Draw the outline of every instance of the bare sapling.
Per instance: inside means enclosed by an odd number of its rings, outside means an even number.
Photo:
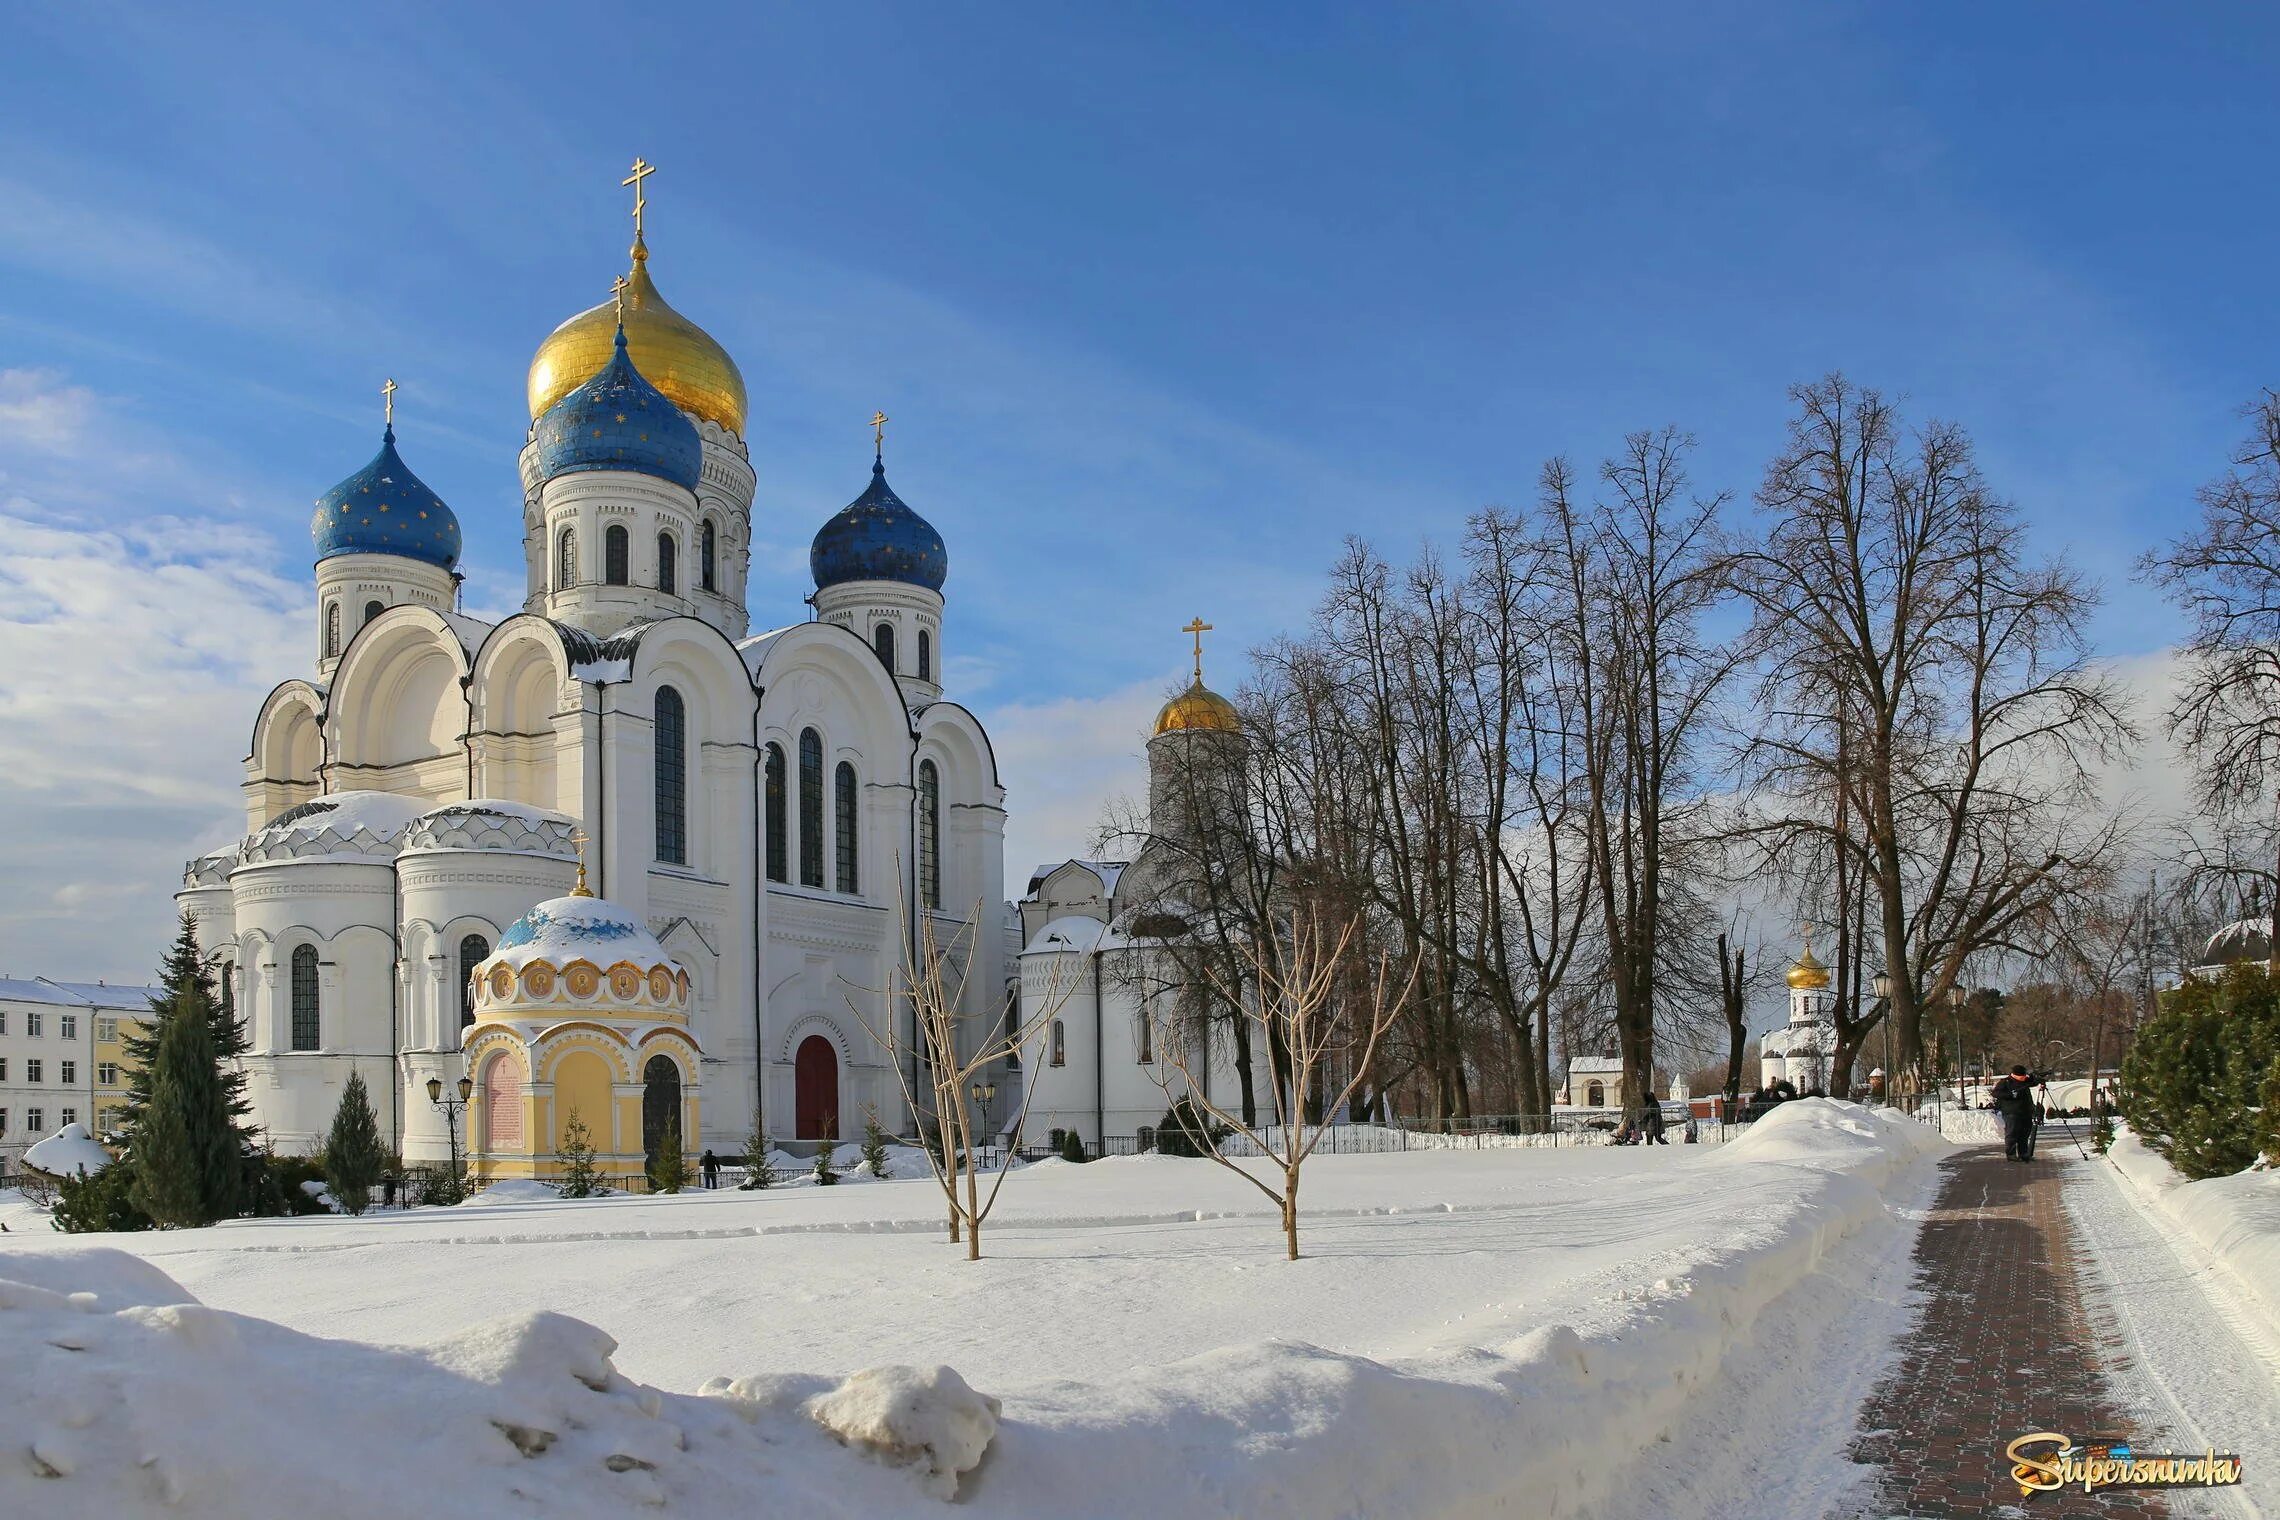
[[[1329,1116],[1343,1110],[1371,1075],[1380,1041],[1399,1019],[1418,983],[1418,962],[1399,972],[1391,955],[1366,953],[1358,916],[1333,926],[1319,913],[1302,910],[1288,916],[1287,939],[1255,938],[1240,948],[1241,986],[1230,983],[1215,989],[1229,1005],[1243,1007],[1263,1047],[1286,1051],[1283,1067],[1272,1087],[1272,1125],[1252,1125],[1218,1104],[1190,1067],[1196,1053],[1185,1038],[1163,1041],[1168,1056],[1156,1079],[1172,1102],[1185,1098],[1231,1136],[1247,1140],[1276,1170],[1266,1177],[1223,1154],[1218,1143],[1201,1146],[1206,1155],[1259,1190],[1280,1209],[1288,1260],[1299,1259],[1298,1213],[1302,1167],[1325,1135]],[[1344,1084],[1333,1093],[1326,1089],[1342,1073]],[[1320,1095],[1310,1116],[1308,1094]]]
[[[933,914],[922,914],[905,944],[900,987],[877,994],[881,1009],[909,1008],[908,1032],[890,1015],[876,1028],[849,996],[849,1012],[887,1053],[909,1110],[920,1123],[931,1113],[940,1144],[923,1148],[948,1207],[950,1241],[964,1241],[968,1261],[981,1259],[981,1231],[1010,1167],[1010,1148],[1002,1153],[986,1192],[982,1186],[977,1113],[967,1100],[969,1088],[983,1084],[990,1069],[1023,1049],[1058,1016],[1076,985],[1056,964],[1038,998],[1018,1022],[1009,1017],[984,1032],[963,1051],[958,1036],[970,972],[975,926],[985,921],[979,901],[946,945],[937,938]],[[1024,1082],[1017,1110],[1002,1131],[1017,1135],[1027,1119],[1036,1084]],[[914,1055],[925,1076],[914,1083],[910,1068]]]

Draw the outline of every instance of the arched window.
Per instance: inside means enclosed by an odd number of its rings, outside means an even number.
[[[290,1049],[294,1051],[314,1051],[320,1048],[318,955],[314,946],[304,944],[295,948],[290,958]]]
[[[1137,1059],[1139,1064],[1152,1064],[1154,1059],[1153,1046],[1153,1018],[1144,1005],[1138,1011],[1138,1046]]]
[[[336,658],[340,652],[340,611],[338,603],[328,603],[325,609],[323,625],[323,653],[326,658]]]
[[[365,603],[363,615],[363,624],[369,624],[386,610],[386,604],[376,600]]]
[[[1050,1032],[1049,1065],[1055,1067],[1062,1067],[1066,1065],[1065,1030],[1062,1020],[1056,1019],[1051,1022]]]
[[[700,527],[700,584],[702,589],[709,592],[717,591],[717,531],[715,523],[707,519]]]
[[[578,565],[575,529],[565,526],[559,531],[556,544],[554,588],[557,592],[569,591],[577,583]]]
[[[657,535],[658,589],[665,594],[676,594],[677,584],[677,545],[671,533],[661,532]]]
[[[892,624],[883,622],[874,627],[874,650],[882,664],[892,673],[895,669],[895,632]]]
[[[858,891],[857,825],[857,793],[856,772],[851,764],[842,761],[835,770],[835,839],[836,891],[852,894]]]
[[[470,934],[463,937],[459,946],[459,964],[461,1027],[465,1028],[475,1021],[475,970],[491,953],[490,943],[483,935]]]
[[[917,632],[916,657],[916,674],[920,680],[932,681],[931,638],[929,630],[921,629]]]
[[[233,963],[224,963],[220,970],[218,981],[220,997],[225,1019],[234,1030],[237,1026],[235,987],[236,971]]]
[[[821,737],[813,728],[802,731],[799,742],[799,805],[800,885],[821,889],[824,884],[823,861],[823,763]]]
[[[609,585],[622,586],[630,583],[630,536],[623,526],[614,524],[605,529],[604,552],[604,582]]]
[[[670,864],[687,864],[686,791],[686,721],[683,700],[674,688],[661,685],[656,697],[654,754],[656,859]]]
[[[772,742],[765,747],[764,765],[766,874],[769,881],[782,882],[788,881],[788,836],[786,760],[782,747]]]
[[[938,910],[941,904],[939,775],[935,762],[924,759],[918,769],[918,859],[921,900],[925,909]]]
[[[1592,1081],[1587,1084],[1585,1091],[1585,1107],[1604,1107],[1605,1097],[1605,1089],[1600,1081]]]

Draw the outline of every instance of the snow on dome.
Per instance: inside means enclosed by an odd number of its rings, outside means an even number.
[[[345,838],[361,830],[386,840],[401,832],[407,824],[434,806],[430,801],[387,792],[351,790],[324,795],[286,810],[254,833],[256,838],[290,832],[313,834],[331,831]]]
[[[75,1122],[64,1126],[55,1133],[29,1147],[22,1156],[24,1165],[54,1176],[69,1177],[98,1173],[110,1165],[114,1157],[94,1139],[84,1125]]]
[[[624,907],[602,898],[572,895],[541,902],[518,919],[502,934],[493,959],[518,970],[530,962],[542,960],[558,965],[581,958],[604,968],[625,960],[646,969],[661,964],[680,970],[645,924]]]
[[[2245,962],[2264,962],[2272,959],[2272,920],[2270,916],[2243,918],[2219,929],[2207,942],[2202,960],[2203,966],[2222,966]]]
[[[420,815],[421,820],[473,817],[509,818],[532,824],[545,823],[572,824],[576,821],[567,814],[516,801],[482,798],[437,806]]]

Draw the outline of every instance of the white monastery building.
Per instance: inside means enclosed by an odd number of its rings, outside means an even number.
[[[282,680],[254,716],[245,773],[245,838],[188,864],[180,896],[250,1037],[249,1092],[258,1121],[281,1151],[319,1142],[351,1070],[362,1070],[385,1128],[412,1161],[445,1158],[450,1138],[426,1083],[472,1078],[469,1150],[550,1148],[518,1127],[548,1113],[549,1069],[526,1069],[547,1020],[606,1019],[611,1006],[611,946],[552,970],[544,995],[500,985],[499,1005],[545,1009],[541,1022],[465,1070],[478,967],[508,978],[502,935],[527,913],[570,892],[583,848],[595,895],[670,959],[660,977],[684,975],[672,1061],[610,1070],[594,1141],[605,1166],[640,1163],[661,1114],[702,1114],[686,1149],[739,1152],[756,1113],[777,1137],[850,1136],[871,1104],[891,1128],[911,1123],[886,1051],[863,1028],[908,1028],[895,987],[918,912],[933,915],[943,944],[983,904],[967,985],[977,1030],[1002,1015],[1004,795],[982,725],[944,691],[947,555],[942,537],[890,489],[878,450],[867,487],[813,536],[810,605],[764,632],[751,631],[744,587],[756,513],[799,516],[802,504],[766,500],[746,444],[746,386],[727,352],[664,301],[651,279],[638,201],[631,267],[615,299],[569,318],[541,344],[527,376],[531,426],[519,454],[527,595],[520,612],[494,625],[456,612],[458,519],[400,457],[390,415],[378,455],[317,501],[311,672]]]
[[[1831,1067],[1837,1047],[1834,1025],[1834,995],[1830,970],[1814,956],[1809,941],[1785,977],[1789,989],[1790,1011],[1787,1026],[1767,1032],[1760,1040],[1761,1088],[1786,1080],[1797,1092],[1826,1091],[1831,1080]]]

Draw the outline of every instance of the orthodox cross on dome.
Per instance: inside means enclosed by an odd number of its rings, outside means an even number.
[[[635,189],[634,215],[637,242],[641,241],[644,233],[644,217],[646,205],[644,181],[657,170],[643,158],[636,156],[629,174],[620,184]]]
[[[1805,955],[1810,956],[1812,951],[1812,936],[1815,926],[1812,922],[1806,921],[1801,924],[1801,930]]]
[[[618,323],[622,326],[624,320],[626,296],[630,288],[629,281],[622,275],[613,279],[612,290]]]
[[[585,858],[585,847],[588,842],[588,836],[580,829],[573,829],[570,840],[577,852],[578,868],[576,883],[570,895],[581,897],[589,897],[593,895],[588,886]]]
[[[400,388],[392,378],[386,378],[381,389],[384,401],[384,424],[392,430],[393,408],[393,395]]]
[[[883,434],[885,424],[891,420],[882,410],[876,410],[869,423],[874,428],[875,460],[883,461]]]
[[[1180,630],[1193,636],[1194,646],[1194,679],[1197,685],[1202,685],[1202,633],[1214,631],[1214,626],[1206,623],[1198,616]]]

